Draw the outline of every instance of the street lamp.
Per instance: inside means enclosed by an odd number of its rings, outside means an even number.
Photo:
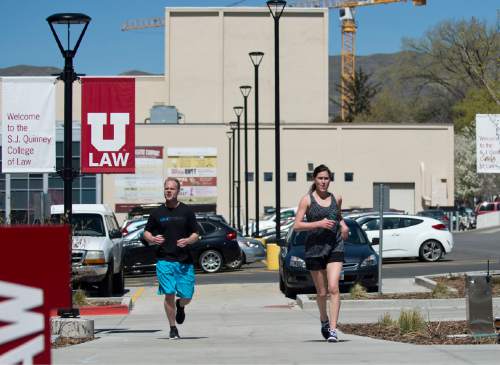
[[[228,153],[229,159],[228,169],[229,173],[228,175],[229,179],[229,187],[231,187],[232,178],[231,175],[231,167],[232,163],[231,162],[232,158],[231,153],[231,144],[233,133],[232,131],[226,131],[226,135],[228,139],[229,155]],[[229,220],[231,221],[231,210],[232,200],[231,191],[232,190],[228,189],[229,195]]]
[[[241,127],[240,118],[243,111],[243,107],[239,106],[235,106],[233,109],[235,114],[237,118],[237,168],[236,191],[237,197],[236,201],[237,217],[237,228],[241,233],[241,199],[240,188],[241,168],[240,164],[241,160],[240,155],[241,148],[240,147],[240,131]]]
[[[260,237],[259,228],[259,161],[259,87],[258,80],[259,82],[258,73],[260,64],[265,53],[259,51],[255,51],[249,53],[250,58],[254,67],[254,88],[255,110],[255,227],[254,234],[256,237]]]
[[[251,90],[251,86],[247,85],[242,85],[244,86],[240,86],[240,90],[243,96],[244,100],[244,145],[245,153],[244,157],[245,171],[245,228],[245,236],[248,236],[248,224],[249,226],[248,218],[249,214],[248,184],[248,114],[247,101]]]
[[[237,126],[237,122],[230,122],[230,126],[232,133],[232,169],[231,167],[232,173],[232,179],[230,187],[231,189],[232,198],[231,215],[231,219],[232,225],[234,228],[235,224],[235,215],[234,208],[235,202],[234,204],[235,196],[235,161],[236,157],[235,152],[235,133]]]
[[[59,76],[59,79],[64,81],[64,167],[59,173],[64,182],[64,218],[65,222],[71,225],[72,219],[72,182],[78,171],[73,170],[72,165],[72,83],[79,78],[73,67],[73,59],[79,47],[88,26],[91,20],[89,16],[79,13],[59,13],[49,16],[46,20],[48,23],[63,57],[65,61],[65,65],[63,70]],[[57,313],[62,317],[75,317],[79,316],[79,309],[73,308],[71,284],[70,285],[70,297],[71,308],[67,309],[60,309]],[[72,25],[84,25],[72,50],[70,44],[70,29]],[[67,33],[67,46],[65,49],[53,25],[63,25]],[[71,237],[69,241],[70,251],[70,274],[71,272],[71,254],[72,243]]]
[[[280,206],[280,130],[280,101],[279,78],[279,21],[282,14],[287,3],[283,0],[271,0],[266,2],[274,21],[274,38],[275,74],[275,159],[276,201],[275,205],[276,215],[276,235],[277,243],[279,243],[281,239],[280,214],[281,207]]]

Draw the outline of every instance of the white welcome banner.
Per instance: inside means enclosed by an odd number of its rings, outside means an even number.
[[[2,82],[2,173],[33,173],[54,172],[56,163],[55,152],[55,77],[3,77]]]
[[[500,173],[500,114],[476,114],[476,146],[477,168],[477,173]]]

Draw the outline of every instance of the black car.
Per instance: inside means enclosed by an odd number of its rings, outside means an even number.
[[[345,260],[339,285],[341,290],[345,290],[356,283],[360,283],[370,291],[378,291],[378,256],[371,246],[365,233],[354,220],[344,219],[349,228],[349,237],[345,243]],[[306,268],[304,259],[305,253],[304,245],[308,231],[295,231],[292,229],[289,233],[285,242],[280,250],[279,265],[279,271],[280,289],[288,298],[295,298],[296,294],[315,293],[315,287],[309,272]]]
[[[200,234],[200,239],[196,244],[189,245],[195,266],[206,272],[212,273],[220,271],[227,264],[241,257],[242,253],[237,240],[237,234],[235,230],[217,219],[208,218],[197,218]],[[124,251],[124,268],[126,273],[132,273],[155,270],[156,262],[156,254],[157,246],[149,244],[142,238],[146,221],[144,221],[144,225],[135,231],[124,237],[123,245]]]

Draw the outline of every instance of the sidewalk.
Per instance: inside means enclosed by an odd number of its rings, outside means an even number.
[[[382,341],[350,335],[341,335],[341,343],[328,344],[320,337],[318,310],[302,310],[279,292],[276,284],[257,284],[227,285],[205,285],[197,287],[194,301],[188,308],[186,322],[179,326],[180,340],[168,340],[168,324],[163,313],[162,298],[156,295],[156,288],[146,288],[136,302],[133,310],[129,316],[95,317],[96,340],[84,344],[53,350],[53,363],[58,364],[281,364],[290,363],[357,364],[361,363],[378,364],[494,364],[500,356],[500,345],[460,346],[419,346]],[[359,310],[341,310],[341,322],[355,316]],[[365,309],[366,312],[379,313],[378,309]]]

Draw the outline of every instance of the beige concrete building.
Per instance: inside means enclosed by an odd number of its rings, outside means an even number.
[[[163,158],[156,166],[156,174],[137,172],[141,179],[133,183],[137,199],[147,182],[153,181],[153,175],[161,179],[174,172],[179,175],[179,168],[199,168],[190,184],[196,185],[185,194],[187,198],[214,208],[229,219],[229,141],[226,135],[230,121],[235,120],[233,107],[244,103],[238,87],[245,84],[253,86],[254,71],[248,53],[261,50],[265,55],[260,67],[260,177],[260,212],[275,205],[274,134],[274,32],[273,22],[267,8],[166,8],[165,13],[165,74],[161,76],[136,76],[136,146],[163,146]],[[344,208],[372,207],[374,184],[389,183],[391,207],[413,213],[427,206],[452,206],[454,193],[453,127],[449,125],[409,125],[405,124],[391,125],[344,124],[328,124],[328,9],[286,9],[280,22],[281,124],[281,207],[295,206],[310,184],[311,168],[321,163],[329,165],[336,176],[332,188],[335,193],[344,196]],[[97,179],[96,200],[112,205],[138,202],[126,195],[123,175],[107,175]],[[248,98],[249,172],[254,173],[254,92]],[[171,123],[160,123],[152,117],[155,111],[166,106],[174,106],[180,115]],[[80,120],[80,85],[74,84],[74,120]],[[249,217],[254,218],[255,207],[254,182],[249,181]],[[58,91],[57,120],[63,120],[62,83]],[[243,128],[241,135],[242,209],[244,214]],[[159,186],[156,198],[161,199],[161,186]],[[202,165],[196,158],[206,158]]]

